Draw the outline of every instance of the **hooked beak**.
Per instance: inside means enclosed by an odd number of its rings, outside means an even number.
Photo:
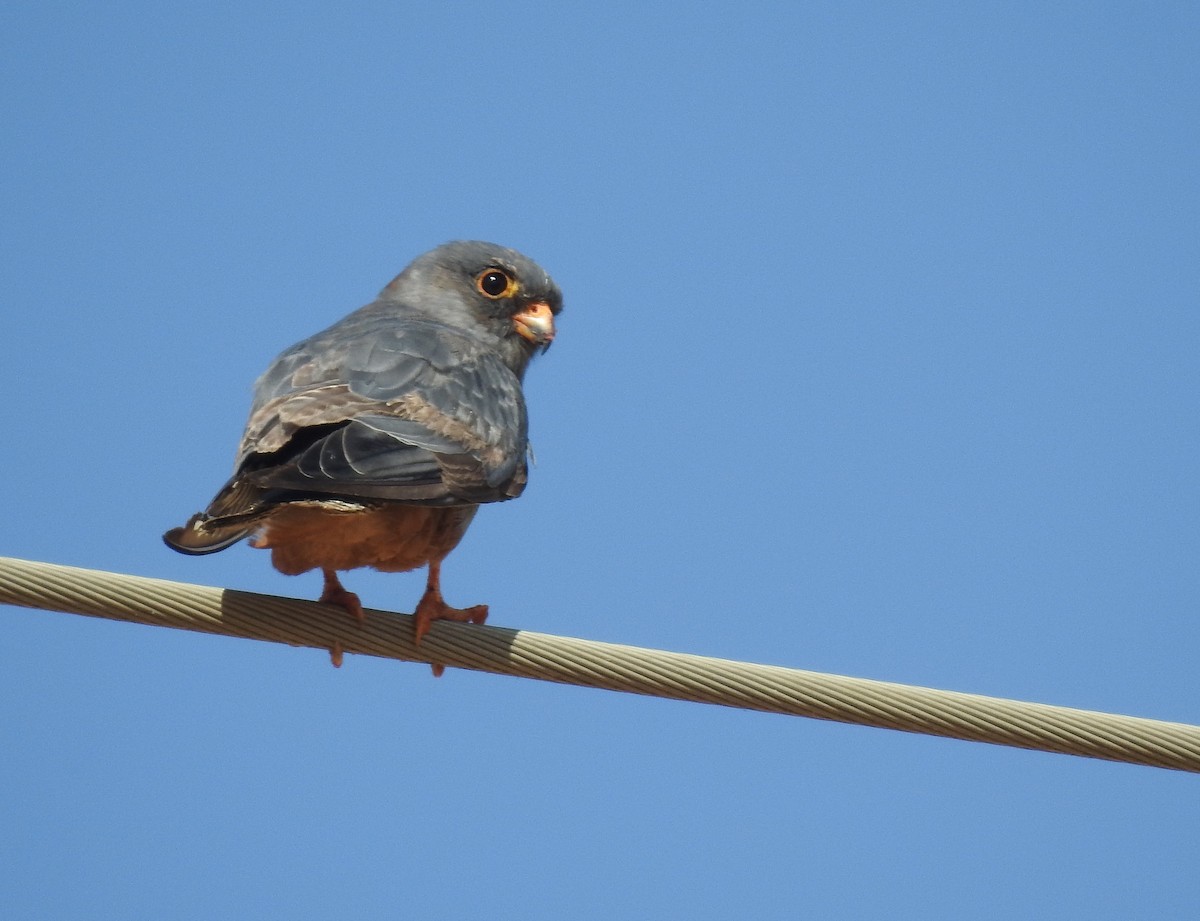
[[[543,350],[547,350],[555,337],[555,327],[553,314],[548,304],[542,300],[531,304],[513,316],[512,323],[518,334]]]

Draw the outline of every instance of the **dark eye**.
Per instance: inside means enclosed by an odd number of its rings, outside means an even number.
[[[484,271],[476,278],[476,284],[481,293],[490,298],[497,298],[512,293],[516,286],[512,278],[505,272],[499,269],[492,268]]]

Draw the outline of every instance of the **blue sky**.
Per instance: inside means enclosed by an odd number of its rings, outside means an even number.
[[[0,10],[0,233],[6,494],[0,554],[308,598],[320,593],[318,576],[283,577],[246,546],[200,560],[168,552],[158,535],[201,507],[228,473],[254,379],[279,350],[368,301],[413,256],[449,238],[490,238],[538,258],[566,291],[559,340],[526,381],[538,464],[520,501],[484,509],[443,573],[451,603],[486,603],[505,626],[1197,723],[1200,329],[1200,13],[1194,4],[569,4],[105,5],[18,2]],[[337,671],[315,652],[4,607],[0,699],[0,884],[6,917],[725,918],[1183,917],[1197,904],[1195,776],[480,675],[352,657]],[[423,575],[348,574],[367,606],[411,611]]]

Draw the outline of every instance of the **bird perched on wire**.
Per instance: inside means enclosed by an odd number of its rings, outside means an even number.
[[[527,416],[521,381],[531,357],[552,344],[562,293],[543,269],[517,251],[489,243],[460,241],[445,244],[417,258],[368,305],[281,353],[259,379],[233,474],[204,511],[163,536],[169,547],[189,555],[217,552],[248,536],[253,546],[270,550],[273,566],[287,575],[322,569],[325,584],[320,600],[341,605],[361,621],[364,613],[358,597],[341,586],[337,572],[365,566],[389,573],[429,566],[427,587],[414,612],[418,643],[438,618],[484,623],[487,605],[457,609],[444,602],[440,585],[440,563],[460,541],[480,504],[519,497],[527,482]]]

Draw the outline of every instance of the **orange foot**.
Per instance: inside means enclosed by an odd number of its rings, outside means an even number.
[[[430,589],[424,594],[415,611],[415,640],[418,644],[431,628],[433,622],[437,620],[449,620],[479,624],[485,623],[488,613],[488,605],[477,605],[464,609],[460,609],[449,606],[436,589]]]
[[[485,622],[488,615],[488,605],[477,605],[464,609],[458,609],[450,606],[445,602],[436,586],[430,585],[418,604],[415,613],[415,641],[418,645],[431,628],[433,621],[442,619],[481,624]],[[445,669],[444,664],[433,662],[430,666],[434,677],[441,677]]]
[[[321,603],[335,604],[342,607],[354,617],[361,627],[365,622],[365,615],[359,597],[342,586],[334,570],[323,570],[324,578],[324,589],[319,599]],[[333,647],[330,651],[332,665],[336,668],[340,668],[343,661],[343,649],[340,642],[335,641]]]
[[[356,594],[348,591],[341,585],[335,570],[323,569],[324,579],[324,588],[318,602],[324,603],[335,604],[342,607],[356,619],[361,627],[365,623],[366,617],[359,598]]]

